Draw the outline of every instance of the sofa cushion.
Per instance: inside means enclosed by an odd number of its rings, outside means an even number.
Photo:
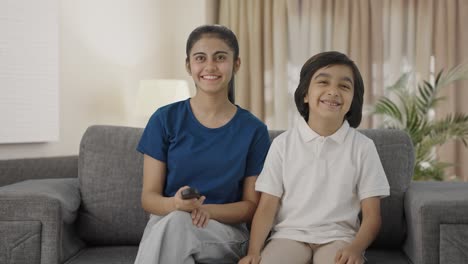
[[[92,263],[107,264],[134,264],[138,250],[138,246],[115,246],[113,247],[89,247],[80,251],[80,252],[66,262],[64,264],[88,264]]]
[[[368,249],[370,250],[366,250],[365,254],[366,260],[367,258],[366,264],[409,264],[411,263],[406,256],[403,251],[396,249],[397,250],[381,249]]]
[[[381,200],[381,207],[382,225],[379,234],[371,247],[376,248],[399,248],[406,236],[406,222],[404,214],[404,195],[409,187],[412,178],[414,166],[414,154],[412,142],[409,136],[404,132],[399,130],[381,129],[365,129],[359,131],[373,140],[375,144],[390,186],[390,196]]]
[[[136,145],[143,131],[141,128],[105,126],[91,126],[86,131],[81,141],[78,168],[78,174],[82,199],[82,202],[78,217],[78,226],[80,237],[90,245],[138,245],[148,218],[141,206],[142,170],[143,166],[142,155],[136,151]]]

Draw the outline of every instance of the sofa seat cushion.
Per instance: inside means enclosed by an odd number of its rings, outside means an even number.
[[[406,256],[403,251],[399,250],[386,250],[374,249],[370,249],[368,250],[367,250],[365,255],[367,259],[367,260],[366,264],[407,264],[411,263]]]
[[[113,247],[96,247],[86,248],[77,253],[77,254],[68,260],[65,264],[87,264],[91,263],[108,264],[133,264],[136,258],[138,250],[138,246],[117,246]]]

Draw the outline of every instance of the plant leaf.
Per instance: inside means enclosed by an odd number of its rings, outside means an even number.
[[[452,140],[460,140],[467,148],[468,136],[468,115],[463,113],[458,113],[450,114],[443,118],[435,119],[429,117],[429,112],[437,107],[438,103],[446,98],[437,94],[444,87],[457,80],[468,79],[468,64],[462,64],[446,71],[442,70],[436,74],[434,85],[427,81],[423,81],[417,85],[417,89],[411,89],[408,82],[411,73],[404,73],[395,84],[386,88],[386,96],[380,98],[372,108],[371,113],[384,116],[384,127],[401,129],[407,132],[411,138],[415,149],[415,163],[414,180],[443,180],[444,176],[444,169],[452,164],[445,163],[438,161],[434,151],[434,147],[442,145]]]

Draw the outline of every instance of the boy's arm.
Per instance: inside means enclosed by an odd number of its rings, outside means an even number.
[[[259,204],[254,216],[251,228],[251,232],[248,253],[248,257],[259,257],[265,241],[272,227],[274,220],[278,207],[280,198],[276,196],[266,193],[262,193]]]
[[[362,217],[362,222],[358,232],[357,233],[355,238],[349,246],[343,249],[337,253],[335,261],[338,263],[347,263],[348,258],[353,264],[356,259],[361,257],[363,253],[376,237],[379,231],[381,225],[380,204],[380,197],[369,197],[361,201]]]

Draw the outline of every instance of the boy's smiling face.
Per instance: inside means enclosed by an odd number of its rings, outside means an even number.
[[[341,126],[342,123],[346,114],[350,109],[354,93],[354,82],[352,69],[348,66],[344,65],[330,65],[317,70],[311,79],[307,94],[304,98],[304,102],[309,104],[309,117],[308,124],[311,120],[318,121],[326,121]]]

